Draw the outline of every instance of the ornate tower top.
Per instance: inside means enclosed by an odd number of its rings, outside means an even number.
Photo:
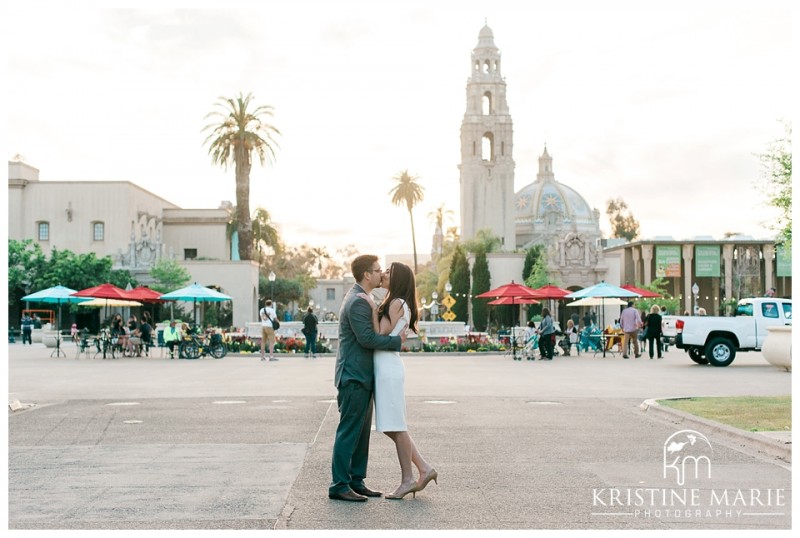
[[[552,163],[552,158],[549,154],[545,145],[544,151],[538,160],[539,164],[539,168],[536,181],[555,181]]]
[[[502,79],[500,67],[500,52],[494,42],[494,38],[492,30],[486,25],[480,30],[478,43],[472,53],[472,72],[471,81],[496,81]]]

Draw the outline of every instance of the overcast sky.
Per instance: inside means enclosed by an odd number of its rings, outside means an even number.
[[[4,25],[8,43],[7,152],[40,169],[41,180],[128,180],[184,208],[217,207],[222,200],[235,201],[233,172],[212,167],[201,131],[217,97],[253,92],[257,103],[275,107],[274,125],[282,131],[275,167],[254,166],[251,176],[251,211],[261,205],[270,212],[286,242],[326,246],[330,252],[353,242],[359,250],[382,254],[412,251],[407,211],[390,204],[391,177],[407,168],[425,188],[425,201],[414,211],[419,253],[430,252],[432,226],[427,215],[443,202],[459,218],[459,138],[472,50],[486,19],[500,50],[514,132],[517,191],[536,179],[537,160],[545,144],[553,158],[556,179],[576,189],[603,214],[601,226],[607,232],[606,199],[622,196],[640,223],[643,238],[668,235],[679,238],[736,231],[760,237],[773,236],[764,223],[776,214],[765,205],[757,154],[784,134],[780,120],[790,118],[794,86],[790,2],[671,2],[644,9],[641,2],[404,1],[320,2],[302,1],[224,2],[226,9],[179,9],[181,3],[168,0],[140,9],[101,9],[79,2],[20,2],[9,8]]]

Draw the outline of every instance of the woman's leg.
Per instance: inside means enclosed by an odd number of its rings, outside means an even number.
[[[411,485],[415,483],[413,475],[412,462],[413,443],[408,432],[384,432],[387,436],[391,438],[395,444],[399,462],[401,469],[401,484],[393,493],[398,493],[407,490]]]
[[[413,440],[408,432],[406,432],[409,438],[411,445],[411,460],[418,470],[420,476],[424,476],[433,468],[422,456]]]

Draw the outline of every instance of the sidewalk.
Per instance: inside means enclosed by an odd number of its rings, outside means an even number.
[[[634,513],[633,509],[598,505],[594,493],[612,488],[674,488],[676,483],[663,477],[662,462],[665,439],[686,426],[682,418],[641,409],[644,400],[688,396],[720,396],[741,394],[768,395],[791,394],[791,376],[768,365],[758,354],[741,354],[729,368],[698,367],[680,352],[670,352],[664,361],[574,356],[547,362],[512,361],[500,355],[404,355],[410,431],[424,456],[439,470],[440,480],[415,497],[396,502],[377,498],[358,506],[327,499],[332,441],[338,419],[333,386],[333,356],[314,360],[285,356],[277,363],[264,363],[252,356],[229,356],[221,360],[121,359],[117,361],[49,359],[49,349],[9,345],[9,395],[35,407],[9,414],[9,523],[11,528],[142,529],[767,529],[791,527],[791,464],[763,451],[748,434],[737,440],[708,424],[694,423],[687,427],[707,435],[713,447],[713,475],[696,485],[702,492],[729,490],[784,491],[786,505],[728,514]],[[400,476],[392,443],[384,435],[372,435],[368,484],[387,492],[396,486]]]

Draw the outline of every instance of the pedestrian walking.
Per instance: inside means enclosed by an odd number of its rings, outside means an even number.
[[[301,332],[304,334],[306,340],[305,349],[305,358],[309,358],[309,352],[312,358],[317,358],[316,353],[316,343],[318,335],[318,318],[313,312],[313,307],[309,306],[306,314],[303,319],[303,328]]]

